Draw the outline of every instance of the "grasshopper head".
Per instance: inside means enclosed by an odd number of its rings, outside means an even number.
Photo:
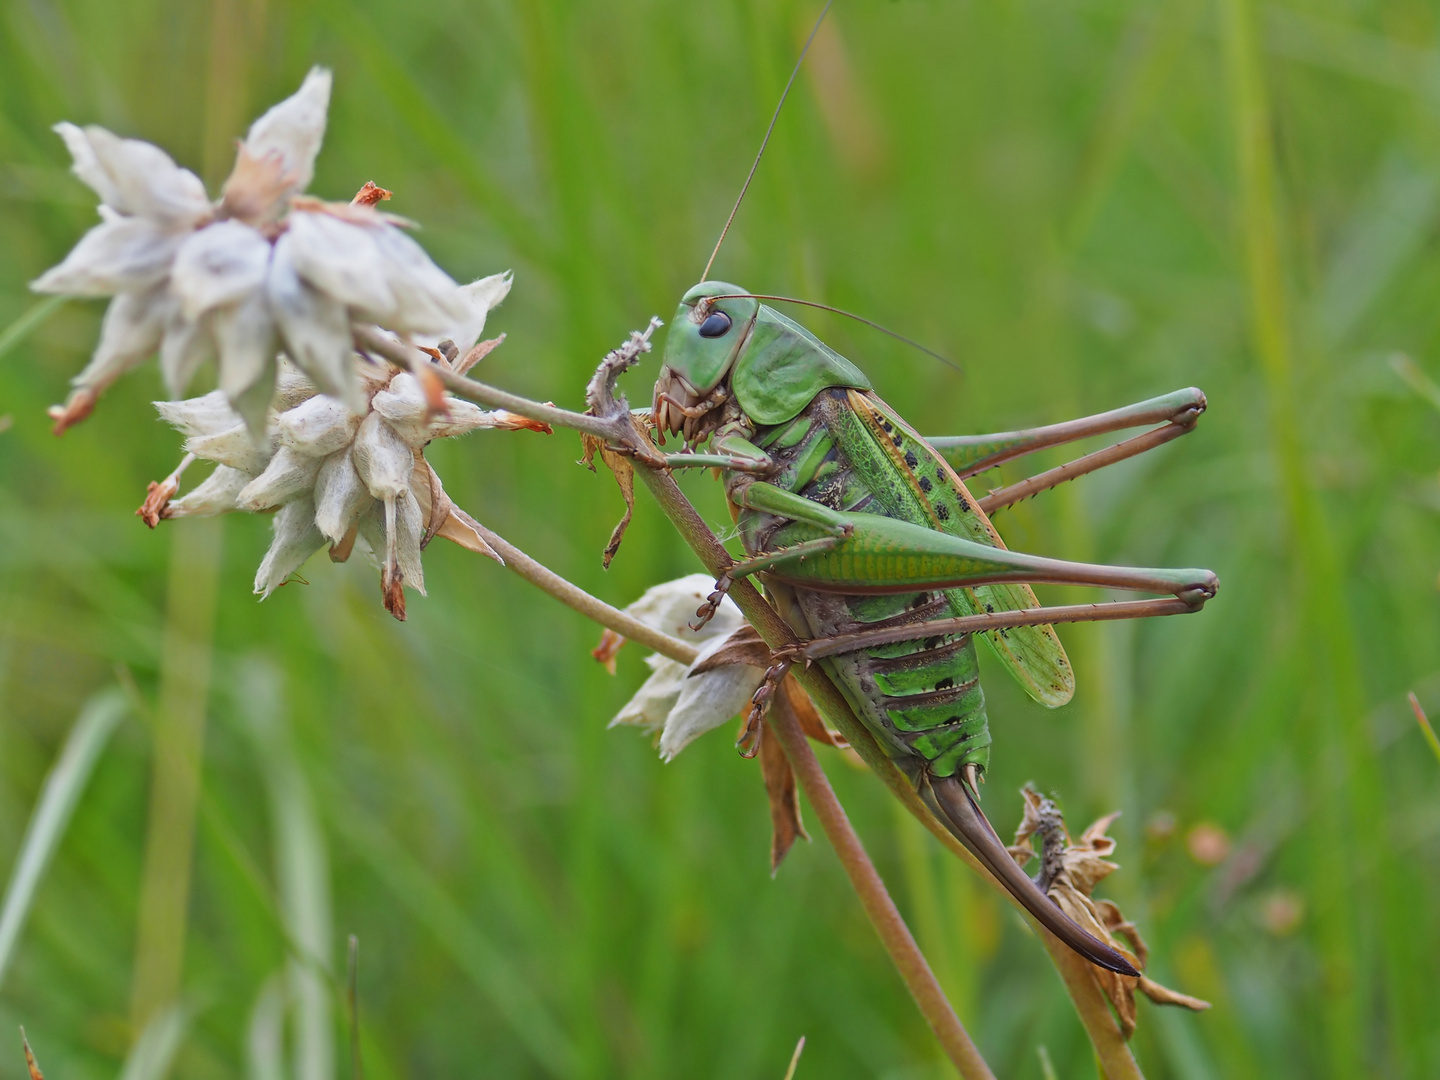
[[[757,300],[737,295],[747,291],[727,282],[710,281],[695,286],[686,293],[669,328],[661,373],[656,385],[654,416],[661,433],[679,433],[690,443],[709,433],[719,415],[718,410],[728,397],[727,377],[743,347],[760,307]]]

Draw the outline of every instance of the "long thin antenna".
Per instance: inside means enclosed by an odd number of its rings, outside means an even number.
[[[744,183],[701,276],[702,281],[708,280],[710,271],[754,176],[790,90],[811,44],[834,1],[827,0],[810,33],[795,63]]]
[[[869,326],[930,356],[963,374],[963,370],[960,365],[939,353],[910,338],[889,329],[867,318],[833,306],[817,302],[776,295],[745,293],[709,296],[704,298],[706,302],[724,299],[743,298],[790,303],[825,310],[851,319]]]

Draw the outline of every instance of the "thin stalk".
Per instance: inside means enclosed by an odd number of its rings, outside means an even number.
[[[624,612],[600,600],[543,565],[486,527],[471,519],[469,523],[504,560],[506,567],[558,600],[603,626],[662,655],[688,665],[698,656],[699,650],[693,645],[649,626]]]
[[[954,1011],[851,824],[784,695],[778,695],[768,719],[772,732],[777,735],[804,791],[884,947],[947,1056],[965,1080],[994,1076]]]
[[[571,428],[607,440],[625,441],[626,430],[611,421],[539,403],[457,374],[429,361],[412,347],[398,342],[374,326],[356,328],[354,334],[355,345],[364,353],[377,355],[407,370],[412,369],[417,362],[429,364],[427,370],[441,381],[446,389],[458,396],[492,408],[503,409],[542,423]]]

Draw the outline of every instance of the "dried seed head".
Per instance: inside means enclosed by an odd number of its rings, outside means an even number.
[[[1091,898],[1096,884],[1120,868],[1107,857],[1113,853],[1117,842],[1106,834],[1119,813],[1111,813],[1092,824],[1077,840],[1071,840],[1057,805],[1028,786],[1021,793],[1025,802],[1023,818],[1010,853],[1022,868],[1036,855],[1032,839],[1038,836],[1042,840],[1041,867],[1038,883],[1063,912],[1091,934],[1116,948],[1143,971],[1149,951],[1137,928],[1124,917],[1112,901]],[[1125,1038],[1132,1036],[1136,1025],[1135,993],[1138,989],[1157,1004],[1175,1004],[1198,1012],[1211,1008],[1207,1002],[1172,991],[1143,975],[1130,977],[1092,966],[1089,971],[1116,1010]]]
[[[186,436],[187,459],[166,481],[153,485],[141,513],[152,526],[164,518],[273,511],[274,539],[256,575],[255,592],[267,597],[319,549],[328,545],[333,561],[347,560],[358,536],[381,566],[382,603],[397,619],[405,619],[405,587],[425,593],[420,551],[436,535],[497,559],[470,517],[453,504],[422,452],[430,441],[483,428],[515,429],[509,413],[489,413],[463,401],[447,400],[450,415],[425,419],[424,399],[412,374],[348,355],[362,398],[360,415],[337,400],[323,395],[285,360],[279,361],[277,405],[267,412],[262,436],[257,442],[221,390],[186,401],[156,403],[161,416]],[[182,498],[174,499],[184,467],[197,457],[218,464],[209,477]]]
[[[391,194],[368,181],[352,203],[329,203],[300,194],[311,181],[326,125],[332,76],[319,67],[311,71],[297,92],[259,117],[238,149],[236,163],[218,202],[211,204],[199,179],[155,146],[92,126],[56,125],[73,158],[73,171],[101,197],[100,221],[62,261],[31,284],[36,291],[79,296],[112,296],[99,344],[66,403],[51,410],[57,435],[87,416],[110,383],[157,352],[170,394],[178,398],[203,362],[217,360],[220,390],[255,439],[262,440],[270,405],[286,410],[274,360],[278,348],[298,365],[314,386],[360,413],[367,398],[351,359],[353,326],[374,323],[428,345],[427,335],[450,335],[464,353],[479,339],[487,314],[509,291],[508,273],[459,287],[400,228],[407,223],[372,208]]]

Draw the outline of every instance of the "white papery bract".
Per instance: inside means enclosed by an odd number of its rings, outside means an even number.
[[[461,288],[399,227],[404,223],[367,205],[325,202],[299,194],[309,185],[325,130],[331,87],[331,73],[316,67],[293,96],[273,107],[252,125],[219,201],[211,202],[200,180],[152,144],[117,136],[103,128],[62,123],[55,128],[72,155],[74,173],[100,196],[100,221],[63,260],[31,284],[36,291],[85,297],[112,296],[98,346],[65,405],[51,409],[58,432],[85,417],[110,383],[157,352],[168,390],[178,399],[205,360],[217,360],[219,389],[256,439],[262,439],[276,384],[276,350],[282,350],[320,390],[360,413],[369,398],[351,360],[353,325],[376,323],[398,335],[426,339],[482,322],[506,279],[498,276]]]
[[[632,725],[659,732],[659,752],[667,762],[699,736],[725,723],[743,710],[763,680],[764,669],[746,664],[729,664],[696,674],[694,669],[713,656],[746,621],[737,605],[726,595],[713,618],[698,631],[689,629],[698,609],[715,588],[714,579],[700,573],[653,586],[625,611],[652,628],[697,644],[701,653],[690,666],[654,653],[645,659],[653,673],[609,725]]]
[[[476,522],[451,502],[422,452],[428,442],[485,428],[534,429],[543,426],[501,410],[491,411],[448,396],[437,414],[416,375],[349,353],[345,359],[360,397],[360,412],[325,394],[288,360],[279,360],[274,398],[259,440],[222,390],[187,400],[154,403],[163,418],[184,435],[187,454],[217,464],[210,476],[181,498],[170,498],[178,488],[180,469],[164,485],[146,520],[245,512],[274,512],[274,539],[256,574],[255,593],[267,597],[319,549],[329,545],[332,560],[345,561],[359,538],[380,563],[384,605],[399,619],[405,618],[404,586],[425,593],[421,551],[437,535],[470,549],[500,559],[479,533]],[[497,275],[464,292],[473,306],[497,304],[508,290],[509,275]],[[483,330],[483,318],[467,311],[467,321],[452,330],[457,348],[469,350]]]

